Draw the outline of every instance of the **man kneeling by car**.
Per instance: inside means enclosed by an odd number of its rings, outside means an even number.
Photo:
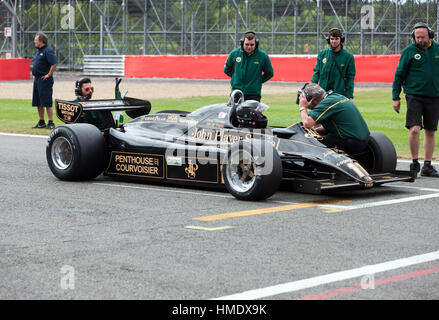
[[[300,96],[298,98],[301,120],[305,128],[314,128],[323,138],[321,142],[331,148],[335,147],[342,150],[351,155],[361,152],[367,147],[370,132],[364,119],[355,104],[346,97],[336,93],[331,90],[327,92],[318,85],[313,83],[308,83],[302,88]]]

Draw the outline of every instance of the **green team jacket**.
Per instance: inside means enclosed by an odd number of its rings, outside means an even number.
[[[267,53],[264,51],[258,48],[249,56],[240,48],[237,48],[230,53],[226,61],[224,69],[224,73],[230,77],[231,77],[231,83],[232,91],[238,89],[247,95],[260,95],[261,93],[262,84],[272,78],[274,74],[271,62]]]
[[[353,54],[342,48],[339,52],[335,53],[331,48],[326,48],[328,49],[321,50],[318,55],[311,82],[319,84],[325,91],[333,90],[335,92],[345,96],[348,98],[353,98],[354,84],[354,80],[356,72],[354,58]],[[340,71],[338,69],[334,63],[338,64]],[[346,78],[346,89],[345,87],[345,83],[344,78]]]
[[[309,111],[308,115],[321,125],[332,135],[344,139],[355,138],[361,140],[366,139],[369,135],[369,129],[364,119],[355,104],[346,97],[336,93],[329,91],[318,105]]]
[[[425,50],[419,48],[413,43],[402,50],[399,62],[395,72],[395,75],[392,87],[392,100],[400,100],[401,85],[404,89],[404,94],[410,94],[421,95],[433,97],[439,97],[439,43],[431,39],[431,45]]]

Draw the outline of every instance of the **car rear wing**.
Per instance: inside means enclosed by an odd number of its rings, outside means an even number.
[[[151,104],[149,101],[135,98],[126,97],[122,99],[89,100],[83,101],[69,101],[56,99],[55,104],[56,114],[59,119],[65,123],[76,123],[83,112],[97,111],[101,112],[106,111],[110,112],[113,111],[125,111],[129,117],[134,118],[144,115],[149,114],[151,108]]]

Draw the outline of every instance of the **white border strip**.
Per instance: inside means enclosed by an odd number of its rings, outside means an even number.
[[[259,299],[277,295],[301,290],[322,285],[363,276],[387,271],[432,261],[439,260],[439,251],[429,253],[410,257],[358,268],[329,274],[301,280],[253,290],[245,291],[241,293],[234,294],[213,299],[214,300],[248,300]]]

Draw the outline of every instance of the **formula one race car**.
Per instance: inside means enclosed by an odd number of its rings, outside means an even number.
[[[289,127],[269,127],[264,112],[269,106],[254,100],[244,101],[242,92],[235,90],[227,103],[220,103],[203,107],[191,112],[170,110],[149,114],[151,105],[148,101],[131,98],[77,102],[56,100],[57,116],[67,124],[53,130],[48,140],[46,154],[49,167],[57,178],[70,181],[92,179],[102,174],[131,180],[189,185],[196,187],[224,187],[235,197],[242,200],[263,200],[274,194],[281,187],[292,191],[317,194],[333,190],[348,190],[373,187],[386,183],[398,181],[414,181],[414,173],[407,171],[396,171],[396,153],[392,143],[383,133],[371,132],[368,149],[361,154],[349,155],[340,150],[328,148],[320,142],[321,136],[297,123]],[[75,122],[81,114],[91,110],[110,114],[116,110],[124,110],[133,120],[120,124],[113,122],[101,132],[95,125]]]

